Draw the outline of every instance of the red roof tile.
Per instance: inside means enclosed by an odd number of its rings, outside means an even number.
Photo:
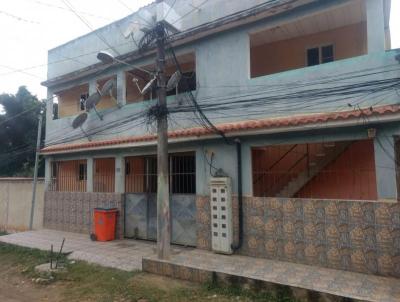
[[[240,131],[285,127],[292,126],[292,127],[301,126],[309,124],[315,124],[349,119],[354,118],[388,115],[400,112],[400,105],[387,105],[378,107],[359,110],[354,110],[337,112],[312,114],[287,117],[272,118],[261,120],[252,120],[220,124],[216,125],[219,130],[227,134]],[[83,143],[63,144],[45,147],[41,151],[41,153],[46,153],[59,152],[71,150],[88,149],[95,149],[104,146],[114,146],[133,143],[155,141],[158,137],[154,134],[130,137],[99,141],[95,141]],[[167,134],[169,138],[198,137],[213,134],[213,131],[202,127],[189,128],[171,131]]]

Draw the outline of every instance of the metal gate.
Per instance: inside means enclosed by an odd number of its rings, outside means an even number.
[[[134,238],[152,240],[156,240],[157,234],[157,213],[156,194],[133,193],[125,194],[125,236],[128,238]],[[171,242],[177,244],[192,246],[196,246],[196,206],[194,194],[172,194],[170,202],[171,224]]]

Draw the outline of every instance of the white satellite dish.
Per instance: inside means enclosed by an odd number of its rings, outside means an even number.
[[[180,71],[176,71],[170,78],[168,81],[166,89],[168,91],[170,91],[176,88],[178,85],[182,77],[182,73],[181,75]]]
[[[101,121],[103,118],[103,116],[99,114],[99,113],[96,108],[96,105],[100,102],[101,98],[101,95],[99,91],[98,91],[93,94],[89,96],[89,97],[86,101],[86,111],[89,111],[93,109],[96,113],[100,119]]]
[[[116,82],[115,78],[112,78],[107,81],[106,82],[103,86],[100,91],[100,94],[103,96],[109,94],[111,95],[112,93],[113,88],[116,86]]]
[[[123,34],[125,38],[130,38],[128,37],[133,36],[138,33],[139,33],[142,27],[140,23],[137,21],[133,21],[129,23],[129,24],[123,33]]]
[[[116,86],[116,80],[115,78],[111,78],[104,84],[100,91],[101,96],[104,96],[109,95],[112,100],[116,103],[119,108],[121,108],[122,107],[113,95],[113,90]]]
[[[151,90],[155,83],[157,79],[155,76],[154,78],[147,83],[144,87],[143,89],[140,89],[137,78],[133,78],[133,82],[135,82],[138,89],[141,94],[144,95],[148,93]]]
[[[89,111],[94,108],[100,102],[101,98],[101,94],[98,92],[96,92],[91,95],[90,95],[86,101],[86,110]]]

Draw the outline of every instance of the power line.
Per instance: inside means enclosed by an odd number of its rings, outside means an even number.
[[[98,31],[93,29],[89,22],[77,12],[71,3],[67,0],[62,0],[65,5],[69,8],[70,8],[73,13],[92,31],[100,40],[117,54],[119,55],[119,53],[114,47],[110,45],[107,41]]]
[[[178,0],[174,0],[173,4],[171,5],[166,14],[164,17],[164,19],[165,21],[168,16],[170,12],[171,12],[177,1]]]
[[[18,72],[28,75],[32,77],[39,78],[41,81],[42,79],[43,78],[39,76],[22,70],[18,70],[17,68],[12,67],[2,64],[0,64],[1,67],[12,70],[14,72]]]
[[[27,23],[32,24],[40,25],[40,22],[36,21],[29,20],[24,18],[7,12],[2,10],[0,10],[0,14],[2,14],[6,16],[14,19],[19,21]]]
[[[191,14],[209,1],[210,0],[204,0],[203,2],[196,7],[191,10],[177,19],[173,22],[170,24],[174,25],[179,21],[185,18]]]
[[[65,59],[62,59],[58,60],[48,63],[27,67],[19,69],[15,69],[14,71],[0,74],[0,76],[4,76],[12,74],[12,73],[21,72],[23,73],[24,71],[38,68],[52,65],[72,60],[93,54],[97,54],[99,51],[104,50],[109,50],[113,48],[102,48],[96,50],[73,57],[65,57]],[[114,45],[117,46],[121,46],[133,43],[131,42],[125,42],[120,44]]]
[[[67,8],[60,6],[37,0],[33,0],[36,3],[40,5],[58,9],[70,12],[74,12],[69,8]],[[111,18],[97,15],[87,12],[79,10],[77,10],[78,13],[92,17],[96,17],[97,18],[106,20],[110,21],[114,21]],[[33,1],[32,0],[28,0],[31,1]]]

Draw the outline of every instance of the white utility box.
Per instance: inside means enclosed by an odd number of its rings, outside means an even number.
[[[233,242],[233,232],[232,209],[231,180],[229,177],[213,177],[210,181],[210,186],[211,192],[210,196],[211,214],[212,250],[218,253],[231,254],[233,251],[231,246]]]

